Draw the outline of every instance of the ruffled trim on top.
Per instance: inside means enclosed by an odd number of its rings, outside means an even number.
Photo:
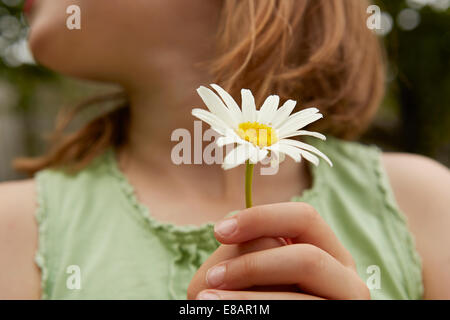
[[[37,208],[35,214],[35,218],[38,224],[38,232],[39,236],[38,243],[38,248],[35,254],[35,262],[41,271],[41,299],[49,299],[48,286],[48,276],[49,272],[48,269],[46,255],[47,257],[46,238],[47,224],[47,219],[44,196],[43,178],[42,171],[36,175],[35,180],[36,184],[37,204]]]
[[[148,227],[152,232],[156,232],[163,242],[174,254],[172,262],[168,264],[168,292],[171,299],[186,299],[186,295],[188,283],[185,279],[190,279],[204,261],[220,244],[214,237],[214,223],[210,222],[200,226],[190,225],[181,226],[170,223],[164,223],[157,220],[152,217],[148,208],[139,202],[133,187],[119,168],[114,149],[110,148],[105,154],[106,158],[105,161],[111,174],[116,180],[120,188],[130,204],[134,208],[131,213],[142,223]]]
[[[414,236],[409,230],[406,217],[402,213],[396,201],[386,172],[381,161],[381,151],[378,147],[374,146],[375,156],[373,166],[378,183],[378,187],[386,210],[391,213],[391,217],[396,221],[395,225],[388,223],[387,227],[391,230],[394,237],[392,240],[394,246],[398,253],[398,257],[403,257],[401,253],[406,252],[408,255],[409,260],[407,261],[401,258],[399,259],[403,269],[406,280],[408,290],[409,290],[408,294],[411,299],[422,299],[424,290],[422,278],[422,260],[416,249]],[[396,245],[402,245],[404,250],[398,250]],[[396,241],[395,237],[402,240],[400,241]]]
[[[206,223],[199,226],[193,225],[177,225],[170,223],[161,222],[152,217],[148,208],[138,201],[133,185],[132,187],[128,180],[121,171],[118,166],[114,149],[110,148],[105,154],[108,167],[110,171],[117,181],[122,191],[125,195],[131,205],[135,208],[134,213],[137,213],[137,218],[146,223],[147,223],[150,228],[158,232],[170,241],[173,241],[173,248],[177,247],[176,242],[187,244],[192,243],[196,243],[204,249],[215,249],[219,244],[215,238],[213,230],[215,226],[213,222]]]

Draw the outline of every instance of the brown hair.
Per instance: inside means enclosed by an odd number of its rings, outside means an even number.
[[[366,26],[368,0],[227,0],[224,1],[217,43],[217,54],[207,65],[218,83],[236,97],[241,88],[252,89],[258,104],[269,94],[277,93],[281,98],[299,100],[302,107],[317,106],[326,117],[320,123],[320,129],[337,137],[348,139],[354,138],[364,131],[376,111],[384,92],[384,68],[382,50],[377,38]],[[32,174],[44,168],[66,166],[74,170],[82,168],[111,145],[116,146],[126,142],[129,118],[129,108],[126,103],[118,108],[91,121],[80,130],[67,136],[62,133],[79,110],[109,99],[124,98],[119,94],[107,97],[100,97],[84,103],[58,122],[49,152],[44,156],[33,159],[19,159],[15,161],[15,168]]]

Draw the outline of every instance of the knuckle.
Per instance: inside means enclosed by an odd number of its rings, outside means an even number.
[[[297,260],[298,266],[301,271],[307,273],[314,273],[323,268],[324,262],[324,256],[321,250],[313,245],[307,244],[298,245],[298,249]]]
[[[319,218],[319,216],[317,212],[313,206],[307,203],[302,203],[301,209],[301,214],[303,218],[309,224],[315,221]]]
[[[241,270],[241,276],[246,279],[252,279],[255,274],[257,274],[259,269],[258,264],[254,258],[252,254],[248,254],[241,257],[241,265],[242,263]]]
[[[260,221],[264,213],[264,210],[262,206],[256,206],[251,208],[245,210],[245,211],[240,214],[237,215],[238,221],[238,223],[243,221],[244,220],[251,220],[253,224],[256,221]]]

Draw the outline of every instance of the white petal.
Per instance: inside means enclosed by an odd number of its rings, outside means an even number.
[[[300,131],[296,131],[290,134],[286,134],[278,137],[281,139],[289,138],[299,136],[311,136],[320,139],[324,141],[326,140],[326,136],[320,133],[316,132],[309,131],[303,130],[298,130]]]
[[[235,143],[235,141],[234,137],[226,136],[221,136],[223,137],[219,137],[216,141],[216,145],[219,147],[221,147]]]
[[[238,123],[236,119],[232,116],[230,111],[224,104],[220,98],[211,90],[202,86],[196,90],[200,96],[209,110],[214,114],[221,119],[231,127],[233,128],[237,128]]]
[[[292,146],[286,145],[280,145],[280,151],[293,159],[297,162],[300,162],[301,160],[301,154],[299,151],[299,149]]]
[[[297,162],[300,162],[301,160],[301,154],[298,148],[295,147],[290,145],[277,143],[275,148],[275,146],[268,147],[268,149],[272,150],[277,153],[282,153],[287,155],[293,159]]]
[[[273,121],[272,120],[279,105],[280,98],[276,95],[272,95],[267,98],[264,103],[262,107],[260,108],[257,121],[260,123],[264,124],[268,124]]]
[[[268,150],[264,149],[255,148],[251,148],[250,151],[250,155],[249,159],[250,163],[255,164],[263,160],[267,157],[268,153]]]
[[[279,134],[280,136],[292,134],[294,132],[320,119],[324,117],[320,113],[318,114],[309,115],[305,117],[297,117],[289,119],[288,121],[279,128]]]
[[[211,126],[211,128],[220,134],[225,135],[228,129],[229,130],[230,130],[228,125],[222,120],[215,115],[203,109],[196,108],[192,110],[192,115],[205,122]]]
[[[296,122],[300,119],[303,119],[318,113],[320,112],[320,110],[316,108],[309,108],[302,110],[291,115],[287,117],[287,118],[284,122],[280,123],[278,123],[277,127],[280,128],[284,126],[285,124],[290,123]]]
[[[311,152],[321,157],[332,167],[333,165],[330,159],[318,149],[308,144],[300,142],[300,141],[288,139],[283,139],[285,140],[280,140],[279,143],[281,145],[287,145],[292,146],[306,150]]]
[[[242,106],[243,122],[255,122],[256,120],[256,107],[254,98],[250,90],[246,89],[242,89],[241,91],[242,99]]]
[[[319,164],[319,158],[311,153],[307,151],[303,150],[300,149],[300,152],[303,157],[307,160],[311,162],[316,166],[320,165]]]
[[[244,163],[249,159],[250,155],[251,146],[246,144],[242,144],[244,145],[239,145],[227,154],[222,165],[222,169],[227,170],[232,169]]]
[[[243,122],[242,119],[242,114],[241,110],[236,102],[232,97],[231,95],[218,85],[216,84],[211,84],[211,85],[217,92],[225,103],[228,108],[233,115],[233,116],[237,121],[239,123]]]
[[[316,108],[308,108],[299,111],[291,115],[289,118],[301,116],[303,116],[305,117],[310,115],[315,114],[320,112],[320,110]]]
[[[286,121],[294,109],[297,103],[297,102],[293,100],[289,100],[285,102],[281,108],[277,110],[275,115],[272,121],[272,125],[273,127],[277,127],[281,125],[284,121]]]
[[[220,147],[236,143],[242,144],[243,143],[247,141],[242,140],[240,137],[235,134],[230,134],[228,133],[224,136],[220,137],[216,140],[216,144]]]

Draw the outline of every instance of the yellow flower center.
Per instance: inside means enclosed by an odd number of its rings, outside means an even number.
[[[237,134],[243,139],[259,147],[265,147],[270,146],[278,141],[277,135],[275,131],[272,127],[256,122],[246,122],[240,124],[237,130]]]

